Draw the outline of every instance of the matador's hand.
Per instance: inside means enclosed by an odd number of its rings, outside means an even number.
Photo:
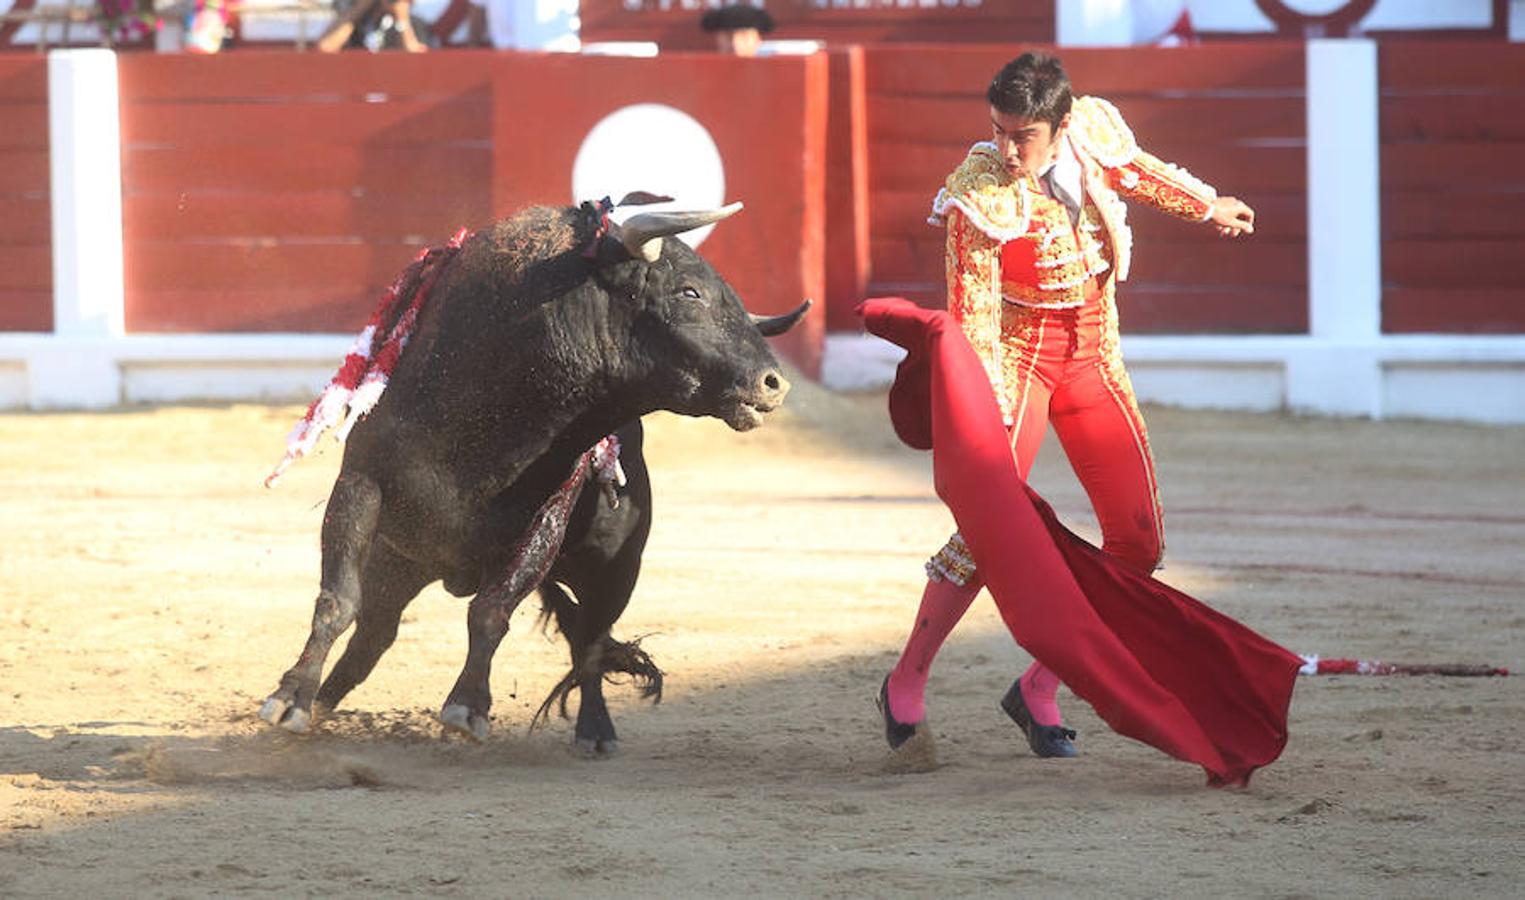
[[[1222,237],[1236,237],[1242,234],[1254,234],[1254,211],[1246,204],[1234,197],[1220,196],[1212,204],[1209,219]]]

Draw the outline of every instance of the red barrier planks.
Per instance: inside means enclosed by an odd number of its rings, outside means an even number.
[[[1279,289],[1250,283],[1223,288],[1201,287],[1188,290],[1176,285],[1155,285],[1130,281],[1120,293],[1118,302],[1121,327],[1125,334],[1296,334],[1307,330],[1307,296],[1305,287]]]
[[[1389,240],[1382,243],[1385,279],[1394,287],[1452,289],[1521,287],[1521,276],[1525,274],[1525,233],[1503,238],[1451,240]]]
[[[53,324],[51,257],[51,221],[46,59],[37,55],[0,56],[0,331],[51,331]]]
[[[868,142],[866,98],[863,88],[864,48],[853,46],[831,52],[825,187],[826,195],[825,265],[827,329],[850,330],[857,328],[857,318],[851,311],[866,297],[871,265]]]
[[[126,313],[142,331],[168,333],[234,332],[251,333],[358,332],[358,323],[365,322],[387,285],[381,284],[346,283],[340,286],[291,288],[275,291],[264,289],[224,289],[216,305],[208,304],[204,289],[135,289],[128,294]]]
[[[350,330],[359,326],[382,289],[422,246],[442,242],[460,226],[477,227],[488,220],[491,185],[491,71],[494,53],[464,51],[423,56],[252,52],[211,57],[126,55],[121,58],[125,264],[129,331]]]
[[[1095,94],[1120,100],[1131,96],[1181,92],[1242,96],[1295,97],[1302,94],[1305,70],[1301,43],[1226,43],[1186,48],[1133,47],[1120,49],[1030,47],[1014,43],[979,47],[926,45],[873,47],[869,56],[868,89],[871,94],[982,96],[992,76],[1008,61],[1026,49],[1042,49],[1059,54],[1078,94]]]
[[[250,146],[285,146],[296,143],[354,143],[377,146],[416,145],[481,140],[489,108],[486,90],[445,98],[398,98],[373,102],[357,99],[314,100],[276,97],[248,102],[236,101],[135,104],[130,114],[122,119],[123,144],[167,144],[180,148]]]
[[[186,242],[188,246],[211,243],[296,243],[355,241],[365,243],[440,243],[461,227],[477,227],[486,220],[481,205],[464,197],[456,208],[437,202],[421,203],[417,193],[354,193],[336,190],[326,192],[274,192],[258,195],[200,193],[193,195],[160,194],[138,198],[124,210],[124,231],[138,242]],[[0,233],[7,226],[0,220]]]
[[[1396,93],[1447,91],[1447,89],[1520,91],[1525,82],[1525,53],[1519,45],[1507,42],[1414,40],[1381,43],[1378,56],[1379,80],[1383,94]]]
[[[1483,191],[1438,193],[1432,190],[1405,190],[1391,189],[1383,192],[1383,230],[1386,239],[1459,240],[1517,238],[1521,236],[1525,213],[1525,191]]]
[[[391,98],[450,98],[487,85],[496,56],[493,51],[453,48],[446,54],[320,54],[240,48],[237,53],[214,56],[187,54],[124,54],[119,69],[120,90],[134,103],[151,104],[166,102],[271,102],[271,98],[353,100]]]
[[[1424,333],[1521,334],[1521,295],[1518,286],[1483,288],[1452,288],[1390,287],[1384,290],[1383,306],[1384,330],[1388,333]]]
[[[1424,42],[1382,44],[1379,48],[1383,262],[1383,329],[1390,333],[1525,333],[1525,307],[1520,301],[1519,285],[1525,282],[1525,168],[1525,47],[1507,43]]]

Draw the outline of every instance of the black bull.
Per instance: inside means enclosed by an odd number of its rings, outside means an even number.
[[[587,750],[611,751],[616,737],[601,694],[604,673],[623,672],[645,681],[648,694],[659,695],[662,675],[638,647],[613,640],[609,633],[632,592],[651,519],[650,487],[641,450],[640,416],[658,410],[720,418],[737,430],[751,429],[781,403],[789,387],[763,337],[782,333],[799,321],[808,304],[783,317],[751,317],[732,288],[695,252],[671,236],[736,212],[740,204],[707,213],[641,214],[619,228],[586,203],[582,208],[532,208],[472,236],[442,272],[383,396],[350,435],[323,522],[321,578],[310,635],[301,654],[259,711],[265,721],[299,733],[308,729],[314,705],[330,709],[366,677],[394,639],[403,610],[424,586],[440,579],[457,596],[474,595],[468,609],[469,649],[465,666],[440,715],[446,725],[480,739],[488,733],[491,659],[520,600],[537,587],[572,649],[572,669],[540,711],[576,686],[582,692],[576,738]],[[558,490],[584,476],[580,462],[589,447],[619,428],[628,482],[612,508],[599,490]],[[318,683],[334,641],[353,623],[356,631],[326,680]]]

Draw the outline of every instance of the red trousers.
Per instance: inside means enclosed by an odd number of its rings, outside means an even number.
[[[1275,759],[1287,743],[1287,706],[1302,660],[1274,643],[1082,540],[1060,524],[1050,508],[1017,474],[985,368],[947,312],[923,310],[901,298],[880,298],[859,307],[869,330],[907,349],[888,400],[895,431],[909,446],[933,450],[933,484],[957,521],[968,550],[1014,638],[1082,698],[1118,732],[1205,767],[1213,785],[1245,783],[1254,769]],[[963,612],[943,580],[930,583],[921,611]],[[899,665],[889,680],[889,704],[899,722],[920,721],[902,714],[894,695]],[[929,660],[908,644],[912,674],[923,674]],[[912,644],[946,624],[917,621]],[[1102,358],[1108,358],[1106,328],[1100,333]]]
[[[1076,309],[1042,310],[1007,303],[1003,309],[1001,374],[1012,414],[1009,435],[1018,473],[1025,482],[1050,422],[1099,519],[1105,552],[1145,575],[1157,568],[1163,551],[1162,517],[1145,426],[1121,360],[1115,307],[1110,289],[1097,291],[1093,300]],[[934,657],[986,581],[975,568],[962,539],[956,536],[928,562],[929,577],[913,630],[889,683],[889,701],[901,721],[917,722],[924,713],[924,689]],[[1040,724],[1059,724],[1056,692],[1060,681],[1039,662],[1024,674],[1024,698]]]
[[[1006,304],[1003,325],[1005,387],[1015,399],[1011,437],[1019,474],[1026,479],[1050,422],[1099,519],[1104,550],[1146,573],[1158,567],[1163,551],[1163,526],[1153,462],[1144,423],[1121,359],[1115,308],[1110,290],[1094,301],[1073,310],[1040,310]]]

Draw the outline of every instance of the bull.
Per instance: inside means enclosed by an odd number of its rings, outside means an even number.
[[[536,588],[570,646],[572,669],[542,705],[537,719],[578,688],[577,743],[592,752],[612,752],[617,738],[601,692],[605,674],[624,671],[642,682],[649,696],[660,697],[662,673],[636,644],[615,641],[609,632],[629,602],[651,520],[651,491],[641,447],[640,416],[659,410],[719,418],[738,431],[751,430],[782,403],[789,386],[765,340],[797,324],[810,302],[781,317],[751,316],[731,286],[675,235],[732,216],[742,204],[695,213],[642,213],[620,226],[609,221],[606,208],[584,203],[581,207],[529,209],[468,237],[439,273],[385,391],[347,437],[341,468],[328,500],[321,533],[321,576],[311,629],[302,653],[259,709],[262,720],[296,733],[308,730],[314,710],[332,709],[369,674],[394,638],[405,606],[426,586],[439,580],[454,596],[468,596],[468,658],[439,715],[446,726],[481,740],[489,731],[491,661],[518,604]],[[587,450],[613,432],[620,438],[625,484],[594,490]],[[326,680],[319,681],[332,645],[353,624],[356,630]]]

